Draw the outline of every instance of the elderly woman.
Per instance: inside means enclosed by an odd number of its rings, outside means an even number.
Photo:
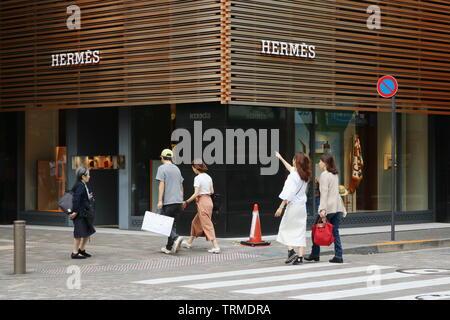
[[[92,256],[86,252],[85,247],[91,235],[95,233],[96,231],[92,223],[92,207],[94,199],[92,194],[89,190],[87,184],[89,182],[90,178],[89,170],[85,167],[81,167],[76,170],[77,181],[72,189],[73,195],[73,206],[72,211],[74,212],[68,216],[73,220],[74,228],[74,243],[71,258],[74,259],[84,259]]]

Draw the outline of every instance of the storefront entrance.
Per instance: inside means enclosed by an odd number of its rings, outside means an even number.
[[[91,179],[89,184],[94,194],[96,201],[96,210],[95,225],[100,226],[118,226],[118,170],[113,169],[109,169],[105,166],[105,162],[109,161],[108,155],[113,156],[118,154],[118,112],[117,108],[103,108],[99,109],[81,109],[77,111],[78,134],[77,137],[78,151],[77,156],[89,156],[96,159],[96,156],[103,156],[104,158],[99,157],[99,163],[94,163],[94,167],[90,171]]]

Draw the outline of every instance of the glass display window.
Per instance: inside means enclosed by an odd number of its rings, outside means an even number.
[[[316,179],[320,176],[319,161],[322,154],[329,153],[334,156],[339,173],[340,192],[343,198],[347,211],[351,213],[389,211],[391,207],[392,170],[391,165],[391,113],[375,112],[340,112],[329,110],[306,111],[301,109],[296,109],[295,124],[295,151],[307,151],[315,164],[313,168]],[[401,123],[398,134],[400,138],[398,155],[400,167],[401,191],[400,189],[401,210],[406,211],[429,210],[428,161],[428,115],[400,115]],[[319,193],[317,184],[315,189],[316,209],[318,205]]]
[[[428,116],[424,114],[403,114],[401,117],[401,145],[399,155],[400,169],[401,211],[421,211],[429,209],[429,179],[428,128]]]
[[[24,206],[26,211],[62,212],[58,207],[57,203],[60,197],[64,194],[66,186],[66,164],[67,160],[66,147],[58,145],[60,136],[60,115],[58,110],[50,110],[46,111],[25,111],[25,202]]]

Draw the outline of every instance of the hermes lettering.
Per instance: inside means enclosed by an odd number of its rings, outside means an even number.
[[[53,54],[51,59],[52,61],[52,67],[67,66],[81,65],[98,64],[101,58],[99,50],[91,51],[90,49],[86,51],[71,53],[67,53]]]
[[[316,57],[315,46],[304,43],[301,44],[267,40],[261,40],[261,53],[263,54],[283,56],[293,56],[301,58],[313,59]]]

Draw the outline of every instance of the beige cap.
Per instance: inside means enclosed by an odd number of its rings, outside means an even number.
[[[173,157],[173,153],[172,150],[168,149],[164,149],[161,153],[161,156],[164,157],[171,158]]]

